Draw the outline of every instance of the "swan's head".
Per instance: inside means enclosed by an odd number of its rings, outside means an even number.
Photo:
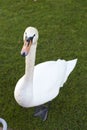
[[[25,57],[26,56],[27,56],[32,45],[36,45],[37,44],[38,36],[38,32],[36,28],[32,27],[27,27],[25,30],[23,37],[24,44],[21,51],[21,55]]]

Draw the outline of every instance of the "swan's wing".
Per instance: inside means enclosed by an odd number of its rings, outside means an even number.
[[[46,88],[47,91],[47,89],[49,90],[52,86],[52,88],[55,87],[56,82],[59,86],[61,86],[61,82],[62,82],[64,78],[64,74],[66,71],[66,66],[67,68],[65,61],[59,60],[62,62],[52,61],[45,62],[35,66],[34,73],[34,81],[35,85],[34,83],[35,87],[36,87],[40,89],[40,88],[44,88],[43,89],[44,92]]]
[[[64,60],[59,60],[57,61],[51,61],[45,62],[35,66],[34,71],[33,88],[34,86],[34,94],[36,98],[40,98],[41,96],[41,99],[45,100],[50,99],[50,100],[54,98],[58,93],[59,92],[59,88],[60,88],[62,84],[63,86],[63,81],[65,77],[64,74],[65,76],[67,64],[66,63]]]
[[[35,66],[34,71],[34,75],[33,84],[34,90],[33,88],[34,99],[35,103],[38,103],[35,105],[39,105],[49,101],[56,97],[58,95],[60,87],[64,86],[63,85],[66,81],[69,75],[73,70],[76,64],[77,60],[78,59],[68,61],[62,60],[58,59],[60,60],[55,61],[51,61],[45,62]]]

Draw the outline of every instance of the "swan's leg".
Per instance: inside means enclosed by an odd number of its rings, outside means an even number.
[[[48,109],[46,106],[40,106],[36,108],[34,116],[37,117],[39,117],[44,121],[47,119]]]
[[[48,106],[43,105],[36,107],[34,116],[36,117],[40,117],[44,122],[47,118],[48,113],[49,103]]]

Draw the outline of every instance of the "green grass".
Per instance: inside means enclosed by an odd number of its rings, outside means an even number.
[[[87,0],[38,0],[35,2],[32,0],[20,0],[22,1],[14,0],[1,0],[0,3],[0,117],[4,118],[8,122],[8,127],[12,128],[16,130],[87,130]],[[23,43],[22,38],[24,30],[28,26],[35,26],[39,31],[39,42],[37,50],[36,64],[48,60],[55,60],[59,58],[68,60],[78,58],[78,62],[76,67],[72,73],[69,77],[63,88],[60,89],[60,93],[56,99],[52,101],[51,106],[49,113],[48,120],[45,122],[43,122],[39,119],[33,117],[34,108],[25,109],[19,106],[16,102],[14,98],[14,89],[18,79],[24,74],[24,59],[20,55],[20,51]]]

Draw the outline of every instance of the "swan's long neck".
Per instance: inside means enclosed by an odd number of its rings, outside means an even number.
[[[29,52],[30,53],[26,56],[25,63],[25,76],[28,81],[32,82],[33,80],[33,75],[35,62],[36,50],[37,44],[33,45],[32,44]]]

